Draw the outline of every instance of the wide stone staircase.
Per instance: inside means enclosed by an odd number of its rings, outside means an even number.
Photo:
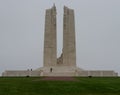
[[[75,76],[75,72],[44,72],[43,75],[46,76]]]
[[[63,66],[65,67],[61,66],[63,67],[46,67],[42,68],[43,74],[43,76],[76,76],[76,67],[67,67]]]

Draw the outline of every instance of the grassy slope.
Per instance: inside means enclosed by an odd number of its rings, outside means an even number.
[[[78,81],[44,81],[40,79],[42,78],[0,78],[0,95],[120,95],[120,78],[81,78],[77,77]]]

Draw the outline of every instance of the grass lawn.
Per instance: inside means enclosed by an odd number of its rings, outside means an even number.
[[[59,80],[54,81],[46,80],[42,80],[42,77],[23,77],[13,78],[1,77],[0,80],[0,95],[120,95],[120,78],[116,77],[117,78],[97,78],[93,77],[91,78],[87,78],[75,77],[75,81],[57,81]]]

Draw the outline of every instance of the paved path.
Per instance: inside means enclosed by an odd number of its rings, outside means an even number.
[[[42,80],[54,80],[52,81],[56,80],[67,81],[75,81],[77,80],[73,77],[43,77]]]

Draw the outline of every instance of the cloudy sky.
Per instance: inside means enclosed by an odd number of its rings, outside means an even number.
[[[8,70],[26,70],[31,68],[34,69],[38,68],[42,66],[43,66],[43,49],[44,33],[45,9],[50,8],[54,5],[52,4],[55,3],[57,8],[57,27],[58,53],[57,55],[59,56],[62,50],[62,43],[63,21],[63,6],[65,5],[69,7],[70,8],[74,9],[75,13],[76,34],[77,52],[77,65],[81,68],[85,69],[86,70],[114,70],[120,74],[120,0],[0,0],[0,75],[3,71]]]

